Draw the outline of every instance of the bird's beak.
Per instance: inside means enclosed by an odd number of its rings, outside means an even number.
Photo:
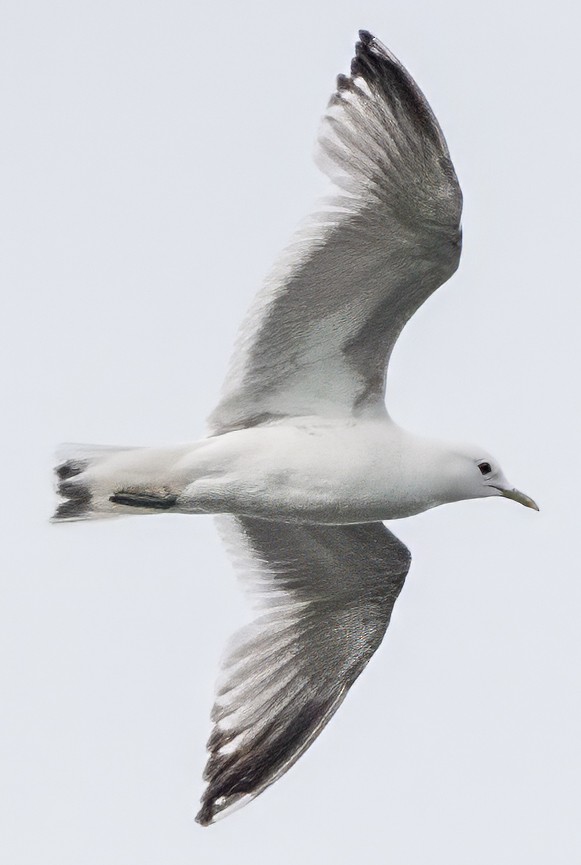
[[[532,498],[514,488],[510,489],[497,487],[499,490],[502,496],[513,500],[529,508],[539,511],[539,507]]]

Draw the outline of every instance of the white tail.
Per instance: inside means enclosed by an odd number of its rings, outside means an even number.
[[[61,521],[99,519],[131,514],[157,513],[172,508],[177,499],[177,491],[167,487],[168,468],[176,459],[182,448],[168,448],[164,449],[71,444],[61,446],[57,454],[58,461],[55,470],[58,494],[63,498],[53,517],[53,521]]]

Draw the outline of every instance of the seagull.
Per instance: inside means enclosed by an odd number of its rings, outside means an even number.
[[[404,431],[389,415],[385,403],[385,381],[390,357],[399,333],[417,309],[456,271],[460,260],[462,196],[444,136],[424,96],[401,62],[368,31],[360,31],[349,75],[338,76],[319,134],[319,163],[333,184],[333,194],[303,225],[265,283],[242,328],[221,398],[209,419],[209,434],[194,443],[158,448],[63,445],[55,471],[60,502],[53,519],[59,521],[164,513],[217,514],[221,534],[258,609],[256,620],[236,634],[226,654],[214,704],[203,795],[197,821],[205,826],[255,798],[293,765],[325,727],[380,644],[411,564],[410,552],[382,522],[412,515],[446,503],[501,495],[538,511],[536,503],[509,483],[496,460],[480,447],[445,444]]]

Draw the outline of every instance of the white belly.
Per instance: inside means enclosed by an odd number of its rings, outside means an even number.
[[[292,424],[280,424],[237,431],[206,440],[177,462],[173,470],[182,490],[177,506],[182,512],[237,513],[273,519],[337,524],[392,519],[410,515],[426,508],[424,491],[410,485],[403,431],[389,421],[326,423],[305,420]]]

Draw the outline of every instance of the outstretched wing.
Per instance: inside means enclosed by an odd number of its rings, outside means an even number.
[[[398,60],[375,37],[361,30],[349,77],[340,75],[323,122],[319,140],[322,167],[334,182],[337,191],[324,212],[311,217],[279,262],[258,297],[241,332],[221,401],[209,419],[213,432],[224,432],[288,415],[356,415],[384,412],[385,379],[388,360],[398,335],[413,313],[458,267],[461,245],[461,193],[443,134],[423,94]]]
[[[266,612],[236,635],[225,660],[223,682],[219,686],[212,714],[214,728],[207,746],[210,753],[204,776],[208,783],[197,819],[204,826],[220,815],[251,800],[288,770],[326,725],[382,640],[397,596],[403,585],[411,560],[408,549],[381,523],[342,526],[296,525],[243,517],[221,517],[226,538],[252,592]]]

